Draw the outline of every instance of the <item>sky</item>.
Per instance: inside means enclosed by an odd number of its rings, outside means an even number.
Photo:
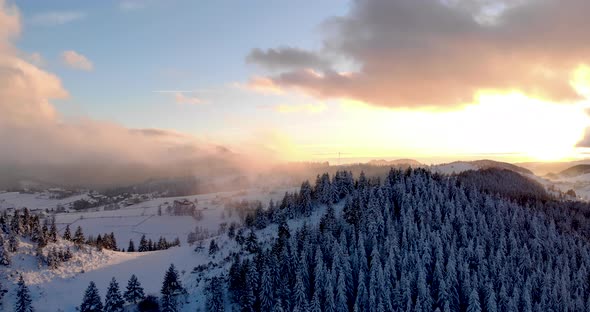
[[[156,167],[192,163],[199,158],[263,165],[271,161],[302,161],[335,160],[339,152],[345,160],[412,158],[428,163],[487,158],[509,161],[555,161],[585,158],[590,141],[587,98],[590,94],[590,44],[587,40],[590,21],[584,15],[590,8],[588,1],[524,0],[450,0],[196,1],[172,0],[73,1],[0,0],[0,117],[0,141],[7,151],[0,155],[0,168],[41,170],[108,166],[117,171],[113,164]]]

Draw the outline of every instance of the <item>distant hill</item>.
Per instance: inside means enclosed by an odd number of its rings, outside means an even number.
[[[432,171],[447,174],[458,174],[467,171],[472,170],[491,169],[489,168],[499,169],[503,169],[508,170],[522,174],[529,174],[533,175],[533,172],[525,168],[512,164],[504,162],[500,162],[491,160],[478,160],[474,161],[458,161],[446,164],[436,165],[431,167]]]
[[[532,162],[516,163],[515,165],[528,169],[532,171],[539,176],[551,175],[555,175],[562,171],[566,170],[571,167],[578,165],[586,165],[590,164],[590,159],[585,159],[581,160],[561,162]],[[551,178],[551,176],[548,177]]]
[[[581,165],[576,165],[566,169],[560,172],[559,173],[558,175],[562,177],[573,177],[581,175],[590,173],[590,165],[588,164],[579,164]]]
[[[457,175],[458,180],[467,185],[474,185],[482,191],[491,194],[499,194],[505,197],[522,202],[526,202],[530,200],[546,200],[550,198],[543,185],[513,170],[498,168],[488,168],[476,171],[466,171]]]
[[[378,160],[372,160],[367,163],[368,165],[379,166],[390,166],[394,167],[401,166],[409,166],[416,167],[423,166],[423,164],[413,159],[406,159],[388,160],[380,159]]]

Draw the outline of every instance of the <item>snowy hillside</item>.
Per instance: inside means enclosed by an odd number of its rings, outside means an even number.
[[[8,265],[0,266],[1,284],[9,290],[2,302],[4,311],[11,311],[25,288],[29,290],[32,304],[36,311],[75,311],[83,302],[95,304],[113,292],[111,279],[115,278],[122,292],[132,275],[136,276],[146,295],[151,295],[163,307],[175,306],[171,311],[228,311],[238,308],[257,311],[295,311],[308,310],[371,311],[373,307],[381,307],[383,311],[407,310],[418,311],[476,311],[484,305],[487,311],[527,310],[542,311],[559,307],[552,302],[560,302],[573,311],[583,311],[590,296],[590,289],[577,282],[585,280],[584,267],[590,264],[590,246],[584,238],[590,235],[590,218],[584,213],[590,209],[588,204],[545,199],[533,205],[521,205],[486,190],[494,185],[479,184],[463,186],[460,177],[435,175],[425,169],[393,170],[383,179],[362,174],[355,180],[349,172],[341,171],[332,177],[325,173],[313,184],[305,182],[298,189],[270,191],[253,190],[173,198],[154,198],[116,210],[58,213],[53,224],[47,216],[41,221],[26,211],[5,213],[0,220],[0,263],[6,254],[11,258]],[[152,237],[170,234],[182,238],[181,246],[156,251],[126,252],[107,250],[110,237],[104,236],[101,246],[89,233],[114,232],[114,236],[137,238],[143,228]],[[196,198],[203,215],[200,221],[192,216],[167,215],[170,209],[159,210],[168,202],[176,200],[191,207]],[[64,224],[84,225],[86,237],[80,232],[59,237],[57,227]],[[188,244],[186,239],[197,224],[216,230]],[[563,293],[573,294],[568,304],[558,300]],[[569,272],[558,284],[548,282],[561,276],[561,272]],[[265,205],[250,206],[245,203],[261,200]],[[132,310],[139,306],[130,301],[125,305]],[[220,226],[230,220],[237,220],[233,225]],[[520,175],[510,171],[516,181]],[[127,246],[123,240],[118,248]],[[247,211],[243,218],[236,215]],[[548,271],[549,264],[557,268]]]

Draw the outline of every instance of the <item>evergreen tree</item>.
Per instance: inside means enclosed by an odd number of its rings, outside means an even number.
[[[18,238],[14,231],[9,234],[8,243],[8,250],[13,253],[17,251],[20,243]]]
[[[333,286],[331,282],[331,278],[327,278],[327,282],[325,285],[325,300],[324,311],[327,312],[336,312],[337,310],[336,303],[334,299],[334,295]]]
[[[257,284],[258,278],[255,266],[252,262],[248,261],[244,262],[243,269],[245,276],[244,288],[240,300],[240,305],[243,312],[251,312],[255,311],[255,307],[256,301],[255,291],[257,288]]]
[[[132,239],[130,239],[129,244],[127,250],[127,252],[135,252],[135,247],[134,243]]]
[[[119,290],[119,286],[114,277],[113,277],[109,285],[105,298],[104,312],[123,312],[124,301]]]
[[[224,292],[223,287],[223,280],[219,277],[213,277],[208,284],[205,289],[206,299],[206,305],[207,311],[212,312],[220,312],[224,311],[224,303],[223,296]]]
[[[107,236],[108,238],[108,244],[107,248],[111,250],[118,250],[117,242],[115,236],[113,232],[112,232]]]
[[[2,234],[0,234],[0,265],[8,266],[11,262],[11,260],[7,245],[4,239]]]
[[[308,304],[307,302],[307,298],[305,286],[303,280],[301,270],[303,269],[300,265],[297,269],[296,278],[293,294],[294,298],[293,297],[294,305],[294,310],[301,312],[305,311]]]
[[[82,303],[80,306],[80,312],[103,312],[103,305],[97,288],[94,282],[92,280],[85,292]]]
[[[3,299],[7,291],[4,286],[2,282],[2,280],[0,280],[0,310],[3,306]]]
[[[64,230],[63,239],[70,241],[71,241],[71,233],[69,225],[69,223]]]
[[[177,312],[179,307],[179,297],[184,291],[184,290],[178,278],[178,273],[175,268],[175,265],[171,264],[165,275],[161,290],[162,297],[161,298],[161,304],[162,312]]]
[[[274,297],[273,278],[271,270],[269,266],[265,266],[264,270],[262,272],[261,286],[262,288],[259,294],[260,298],[261,305],[261,309],[265,311],[272,311],[274,303]]]
[[[145,235],[142,235],[140,241],[138,251],[140,252],[144,252],[149,251],[148,241],[146,239]]]
[[[16,297],[14,309],[15,312],[33,312],[34,310],[32,306],[32,302],[29,290],[24,281],[24,280],[21,274],[18,281],[17,288]]]
[[[81,227],[79,225],[76,230],[74,235],[73,242],[79,247],[83,245],[85,241],[85,238]]]
[[[133,274],[129,280],[127,285],[126,290],[124,293],[124,296],[127,302],[135,304],[137,303],[145,297],[143,288],[142,288],[140,283],[135,275]]]
[[[250,232],[245,242],[245,250],[251,253],[256,253],[258,250],[259,252],[259,244],[257,238],[257,237],[254,231],[250,231]]]
[[[486,286],[486,290],[485,307],[486,312],[497,312],[498,310],[495,292],[490,282]]]
[[[57,226],[56,228],[55,218],[53,218],[51,224],[51,226],[49,232],[49,239],[51,242],[56,243],[59,235],[58,236]]]
[[[476,289],[474,288],[471,292],[469,296],[469,301],[467,309],[467,312],[482,312],[479,296]]]
[[[153,295],[149,295],[139,302],[137,311],[142,312],[160,312],[160,306],[159,301],[157,297]]]
[[[337,281],[336,292],[336,311],[339,312],[346,312],[348,311],[347,302],[347,298],[346,281],[344,275],[344,274],[341,270],[338,275]]]
[[[215,240],[213,238],[210,243],[209,250],[209,255],[213,255],[217,253],[219,250],[219,248]]]

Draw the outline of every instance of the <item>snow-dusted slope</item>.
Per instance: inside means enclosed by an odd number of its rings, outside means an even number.
[[[457,174],[465,171],[472,170],[486,169],[490,168],[505,169],[513,171],[522,174],[527,174],[534,175],[530,170],[508,163],[489,160],[477,160],[475,161],[458,161],[446,164],[442,164],[431,166],[430,169],[434,172],[445,174]]]
[[[228,263],[224,260],[231,251],[235,250],[235,241],[228,240],[227,235],[216,236],[220,223],[240,220],[236,214],[230,215],[224,207],[227,203],[244,200],[259,200],[265,204],[271,199],[277,201],[281,199],[286,191],[293,192],[295,188],[275,189],[277,190],[261,189],[207,194],[174,198],[155,198],[142,203],[110,211],[99,210],[76,213],[60,213],[55,215],[58,226],[63,232],[65,225],[70,224],[72,233],[79,224],[83,229],[86,236],[114,232],[120,247],[127,247],[128,240],[132,238],[138,246],[140,236],[144,234],[149,238],[156,239],[160,236],[168,238],[180,237],[182,247],[174,247],[167,250],[138,253],[117,252],[106,250],[98,251],[90,246],[79,252],[70,242],[62,241],[57,245],[49,244],[46,248],[58,247],[63,248],[70,247],[73,252],[73,258],[56,269],[38,265],[34,245],[26,240],[22,240],[18,252],[12,257],[12,264],[8,268],[0,266],[0,276],[6,278],[4,285],[9,287],[9,295],[4,298],[4,310],[10,311],[13,306],[15,284],[21,273],[31,292],[35,309],[40,312],[75,311],[81,302],[84,292],[90,281],[95,282],[103,299],[110,280],[114,276],[120,284],[120,288],[124,289],[130,276],[135,273],[147,293],[159,294],[164,274],[170,264],[174,264],[179,272],[184,285],[189,286],[190,302],[185,304],[182,311],[194,311],[199,308],[203,309],[204,300],[202,296],[202,275],[218,274],[222,270],[226,270]],[[203,219],[198,221],[189,216],[180,216],[158,215],[158,207],[176,199],[198,200],[198,206],[203,210]],[[221,252],[212,257],[206,251],[194,252],[195,246],[189,246],[186,242],[187,236],[197,225],[209,230],[213,237],[204,241],[203,245],[207,247],[211,239],[215,239],[220,246]],[[5,197],[17,202],[21,199],[35,198],[29,194],[4,193]],[[260,238],[268,237],[277,229],[272,226],[260,232]],[[195,267],[201,265],[209,265],[206,273],[191,273]],[[320,209],[311,220],[319,219]]]

